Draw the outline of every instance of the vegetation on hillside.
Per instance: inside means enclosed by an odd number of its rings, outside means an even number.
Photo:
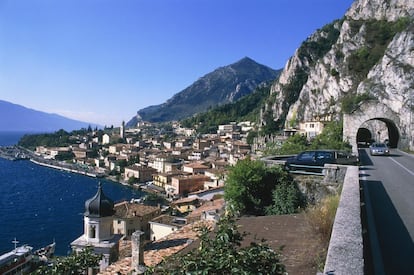
[[[24,147],[28,149],[33,150],[38,146],[53,147],[66,147],[70,145],[78,142],[77,139],[78,136],[85,136],[93,134],[101,140],[105,132],[108,132],[114,130],[111,128],[106,128],[103,130],[98,130],[96,127],[94,130],[90,127],[86,128],[88,129],[84,128],[79,130],[75,130],[71,132],[68,132],[62,129],[52,133],[28,134],[25,135],[19,140],[18,145]]]
[[[40,274],[44,275],[69,274],[88,274],[88,268],[92,268],[96,270],[103,255],[98,255],[94,253],[92,248],[88,247],[81,251],[72,253],[70,256],[56,258],[51,266],[43,266],[41,267],[31,274],[35,275]]]
[[[341,100],[341,108],[342,112],[347,114],[351,113],[355,110],[356,110],[360,103],[373,99],[375,98],[368,93],[364,93],[356,95],[352,94],[348,94],[344,96]]]
[[[332,121],[325,126],[321,134],[317,135],[312,141],[308,141],[306,137],[300,134],[296,134],[288,138],[285,142],[281,144],[277,144],[269,143],[264,153],[266,155],[283,155],[296,154],[300,152],[305,150],[320,149],[331,149],[344,150],[348,151],[352,148],[349,143],[343,140],[343,127],[342,121],[338,122]]]
[[[185,119],[181,122],[183,127],[189,128],[193,127],[197,128],[197,132],[202,134],[207,133],[216,133],[219,124],[227,124],[234,121],[238,122],[243,121],[257,121],[259,113],[260,107],[269,94],[270,92],[270,85],[266,85],[258,88],[253,93],[243,97],[235,102],[222,105],[205,112],[197,114],[192,117]]]
[[[363,21],[351,20],[350,23],[351,31],[355,34],[359,32],[363,26],[365,26],[364,31],[365,45],[353,52],[348,59],[348,70],[361,80],[365,79],[369,71],[384,55],[386,49],[396,33],[400,32],[406,28],[410,22],[409,18],[404,17],[394,22],[391,22],[383,20],[375,20]]]
[[[66,132],[66,131],[62,129],[54,133],[34,134],[30,134],[25,135],[19,140],[18,145],[29,149],[34,150],[38,146],[59,147],[63,147],[71,145],[70,137],[70,133]]]
[[[298,50],[298,54],[299,58],[303,60],[306,59],[312,64],[322,57],[331,49],[332,45],[336,43],[340,33],[339,29],[335,27],[338,24],[342,25],[343,20],[336,20],[332,23],[326,25],[318,31],[321,35],[319,35],[317,39],[309,39],[302,43],[302,44]]]

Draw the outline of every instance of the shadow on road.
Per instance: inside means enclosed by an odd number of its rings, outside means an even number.
[[[372,270],[378,271],[378,261],[377,257],[382,255],[382,264],[386,274],[413,274],[414,268],[414,244],[404,224],[394,206],[381,181],[365,181],[362,183],[364,198],[370,197],[365,202],[371,204],[363,209],[362,218],[368,220],[363,223],[366,225],[368,232],[376,231],[377,241],[374,236],[367,236],[371,245],[366,246],[375,250],[379,249],[381,251],[369,251],[368,256],[372,261],[367,263],[371,267],[368,266],[366,274],[377,274]],[[375,228],[370,228],[370,226],[375,226]]]
[[[367,151],[363,149],[359,149],[358,152],[361,165],[368,166],[373,166],[373,163],[370,158],[368,154],[367,155]]]

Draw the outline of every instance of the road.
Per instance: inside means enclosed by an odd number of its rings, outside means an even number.
[[[414,157],[398,150],[391,150],[391,156],[369,156],[369,149],[359,149],[361,163],[360,172],[360,184],[362,188],[362,199],[364,202],[362,209],[362,218],[364,227],[369,232],[364,235],[364,248],[368,248],[365,254],[367,268],[365,273],[370,274],[414,274],[414,161]]]

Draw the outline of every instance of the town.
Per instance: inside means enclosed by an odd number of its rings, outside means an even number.
[[[28,146],[24,136],[19,143],[34,151],[21,147],[15,152],[11,148],[9,154],[27,158],[36,164],[81,174],[86,176],[104,178],[145,191],[149,196],[118,202],[107,208],[113,208],[113,213],[108,209],[109,222],[100,208],[106,206],[94,201],[98,198],[102,201],[111,194],[105,194],[100,186],[96,195],[86,203],[92,205],[98,204],[98,209],[85,209],[85,233],[71,244],[73,251],[81,251],[91,245],[105,256],[98,267],[102,274],[112,274],[122,269],[132,271],[137,265],[131,256],[135,247],[143,253],[143,244],[154,248],[146,248],[146,252],[138,266],[143,265],[153,266],[159,264],[166,256],[171,255],[189,245],[197,238],[197,231],[193,229],[201,223],[210,227],[219,220],[225,210],[224,185],[229,166],[233,166],[240,160],[248,158],[259,158],[261,153],[257,146],[252,146],[247,142],[248,134],[255,127],[254,123],[246,121],[241,123],[232,123],[218,126],[216,134],[197,135],[195,129],[184,128],[177,122],[169,124],[152,124],[148,122],[141,122],[134,128],[126,128],[124,122],[118,127],[101,130],[84,129],[70,133],[60,130],[52,135],[58,135],[66,146]],[[282,141],[295,132],[311,138],[319,134],[329,121],[314,121],[300,124],[302,128],[285,130],[284,135],[272,138]],[[182,238],[192,240],[170,247],[164,247],[158,243]],[[147,203],[147,197],[158,197],[156,205]],[[133,242],[135,232],[141,232],[137,244]],[[106,218],[111,225],[103,226],[100,218]],[[98,218],[86,216],[91,211],[98,214]],[[110,232],[102,233],[111,227]]]

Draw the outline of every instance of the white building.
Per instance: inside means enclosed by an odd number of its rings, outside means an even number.
[[[92,247],[95,254],[101,254],[102,258],[100,262],[100,270],[102,271],[106,269],[109,265],[117,260],[119,255],[119,241],[123,235],[114,234],[113,226],[114,204],[112,200],[104,195],[101,184],[99,183],[98,191],[95,196],[85,202],[84,225],[84,234],[72,242],[71,245],[73,251],[80,251],[88,247]]]
[[[102,137],[102,143],[103,145],[111,143],[110,142],[110,136],[108,134],[104,134]]]
[[[312,139],[321,133],[324,127],[324,123],[321,121],[307,121],[309,122],[304,122],[299,124],[299,133],[303,134],[304,135],[309,139]]]
[[[177,230],[183,226],[187,223],[186,219],[172,216],[164,215],[162,215],[153,220],[149,222],[150,226],[150,239],[151,241],[155,241],[160,239],[172,233],[172,232]]]

